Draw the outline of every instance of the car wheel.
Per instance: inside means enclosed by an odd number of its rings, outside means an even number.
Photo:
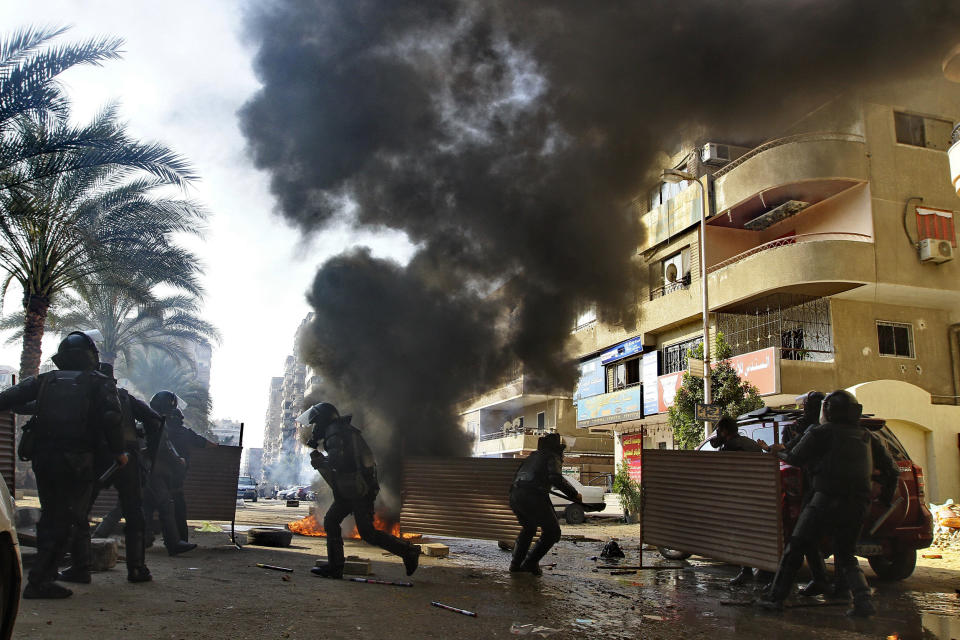
[[[258,498],[255,494],[251,499],[252,502],[257,502],[258,500]]]
[[[586,516],[584,508],[578,504],[570,504],[565,508],[564,515],[565,520],[568,524],[575,525],[585,523]]]
[[[691,553],[664,547],[657,547],[658,551],[662,557],[672,560],[685,560],[691,556]]]
[[[19,606],[22,578],[20,565],[15,547],[9,533],[0,537],[0,639],[5,640],[11,638]]]
[[[896,581],[905,579],[913,573],[916,563],[916,550],[912,549],[906,550],[898,550],[887,556],[873,556],[868,558],[868,562],[879,579],[883,580]]]

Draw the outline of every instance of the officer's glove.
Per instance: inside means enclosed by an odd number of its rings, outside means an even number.
[[[574,501],[581,503],[583,502],[583,498],[581,493],[577,493],[576,496],[576,500]]]
[[[322,453],[317,450],[313,450],[310,454],[310,462],[312,467],[318,471],[325,470],[328,466],[326,458]]]
[[[118,465],[118,468],[123,468],[128,463],[129,459],[128,454],[124,452],[116,456],[115,459]]]

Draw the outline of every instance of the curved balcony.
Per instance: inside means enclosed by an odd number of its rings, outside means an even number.
[[[769,209],[773,205],[792,200],[813,204],[827,199],[868,180],[867,148],[862,136],[844,133],[815,133],[787,137],[763,144],[718,171],[715,175],[716,215],[710,223],[742,229],[744,223]]]
[[[828,296],[848,290],[875,280],[875,258],[872,237],[857,233],[814,233],[775,240],[752,248],[708,268],[710,309],[717,310],[772,292],[792,292],[818,296]]]

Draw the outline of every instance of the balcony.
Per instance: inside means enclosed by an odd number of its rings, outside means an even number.
[[[474,456],[500,457],[506,454],[524,455],[536,450],[538,438],[547,432],[538,432],[532,429],[525,430],[511,433],[499,431],[481,435],[476,442],[474,448]],[[574,443],[567,449],[566,454],[570,456],[579,455],[605,455],[613,452],[613,442],[611,438],[600,436],[578,436],[574,438]]]
[[[672,293],[686,289],[690,287],[692,281],[690,272],[688,273],[678,280],[664,285],[651,290],[649,297],[650,301],[663,297]]]
[[[760,296],[781,292],[823,297],[836,294],[875,281],[875,258],[872,238],[864,234],[852,233],[815,233],[782,238],[761,244],[714,264],[708,268],[711,309],[723,311],[729,307]]]
[[[844,133],[824,132],[787,137],[763,144],[716,172],[715,176],[716,224],[737,228],[771,208],[771,203],[779,204],[792,200],[812,205],[826,200],[868,180],[869,173],[866,144],[861,136]]]

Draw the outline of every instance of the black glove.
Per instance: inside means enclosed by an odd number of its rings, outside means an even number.
[[[326,459],[326,456],[317,450],[312,450],[310,456],[311,466],[315,469],[319,470],[328,466]]]

